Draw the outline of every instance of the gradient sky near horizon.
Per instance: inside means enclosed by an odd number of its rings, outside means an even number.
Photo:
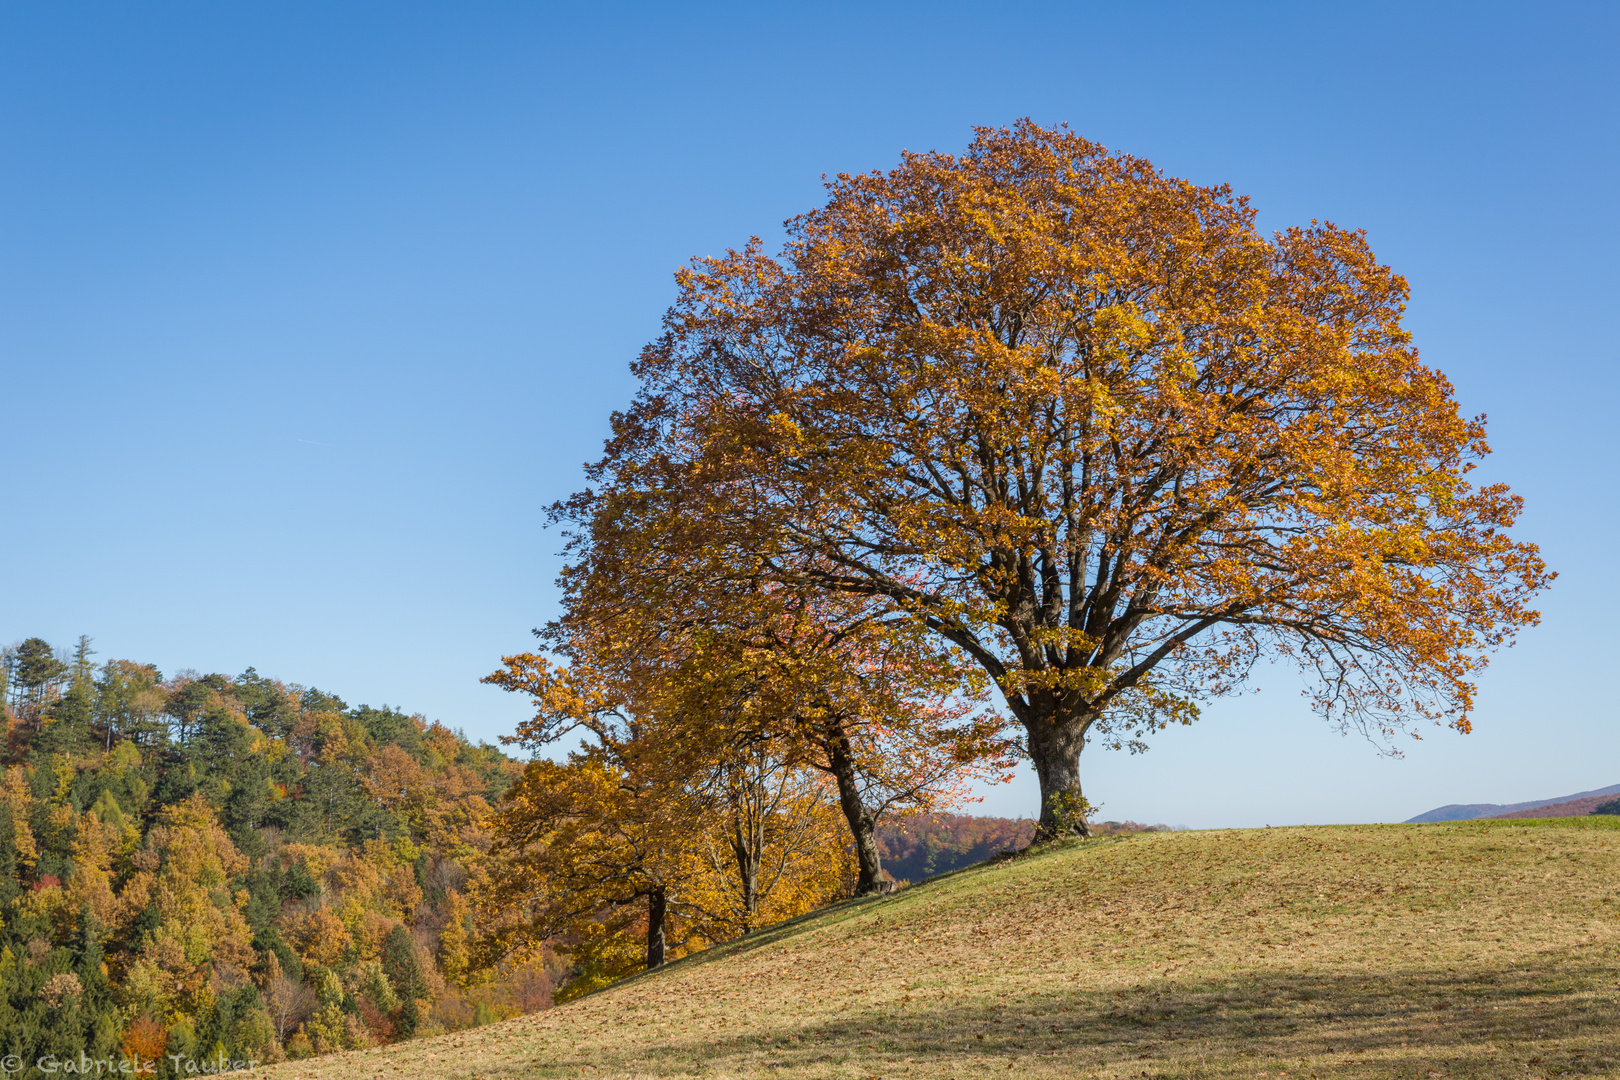
[[[544,507],[573,490],[633,387],[626,367],[673,297],[671,274],[685,259],[780,233],[780,221],[817,203],[822,174],[892,167],[902,150],[962,149],[976,125],[1067,121],[1078,133],[1200,183],[1228,183],[1251,198],[1266,229],[1323,219],[1358,228],[1413,287],[1408,323],[1427,362],[1451,376],[1464,411],[1489,414],[1495,454],[1479,472],[1527,498],[1521,529],[1562,575],[1541,605],[1545,619],[1485,674],[1472,736],[1435,731],[1396,761],[1329,731],[1305,709],[1293,671],[1263,667],[1250,695],[1222,702],[1139,757],[1088,750],[1082,770],[1102,817],[1207,827],[1399,820],[1444,803],[1528,801],[1620,782],[1612,613],[1617,607],[1615,431],[1620,9],[1608,4],[934,4],[6,4],[0,17],[0,641],[92,635],[100,655],[231,674],[249,667],[361,702],[403,706],[491,741],[527,715],[524,702],[477,681],[555,611],[558,536],[544,528]],[[1016,816],[1037,809],[1028,772],[974,809]]]

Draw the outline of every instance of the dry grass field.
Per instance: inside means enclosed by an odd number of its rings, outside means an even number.
[[[1620,817],[1152,834],[1081,842],[959,872],[885,898],[853,901],[673,964],[562,1008],[452,1035],[262,1069],[270,1077],[834,1077],[1463,1078],[1609,1075],[1620,1065]]]

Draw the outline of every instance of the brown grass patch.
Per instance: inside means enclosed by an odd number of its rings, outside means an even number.
[[[449,1036],[284,1065],[262,1072],[273,1077],[955,1077],[959,1076],[1216,1078],[1283,1077],[1431,1078],[1588,1076],[1612,1073],[1619,1057],[1620,819],[1576,819],[1150,834],[1077,843],[946,876],[887,898],[848,902],[670,965],[564,1007]]]

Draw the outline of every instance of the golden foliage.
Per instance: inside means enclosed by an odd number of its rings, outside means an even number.
[[[635,366],[642,388],[591,476],[594,487],[557,511],[576,524],[575,595],[610,604],[612,576],[647,558],[684,585],[700,576],[869,599],[889,616],[927,627],[993,680],[1022,726],[1046,799],[1079,792],[1078,755],[1087,738],[1139,748],[1147,731],[1196,718],[1198,701],[1232,690],[1261,657],[1294,661],[1316,681],[1315,707],[1333,722],[1387,740],[1425,720],[1468,731],[1474,673],[1537,616],[1529,602],[1552,579],[1533,545],[1510,538],[1521,501],[1500,484],[1472,485],[1468,473],[1487,452],[1483,419],[1463,417],[1445,377],[1422,364],[1401,319],[1407,283],[1375,258],[1363,234],[1320,222],[1264,237],[1243,197],[1165,176],[1148,162],[1024,120],[1009,129],[982,129],[965,155],[908,153],[894,171],[833,178],[825,205],[793,220],[779,259],[758,244],[693,263],[677,276],[681,295]],[[591,563],[609,530],[632,557]]]
[[[762,923],[806,912],[840,894],[848,866],[825,785],[801,773],[783,776],[779,767],[752,778],[769,786],[770,794],[750,807],[752,819],[737,815],[738,804],[718,803],[667,744],[650,736],[643,742],[604,737],[558,763],[541,758],[530,763],[497,815],[492,856],[473,898],[481,931],[478,961],[485,966],[504,956],[531,954],[549,943],[574,961],[578,974],[569,985],[571,994],[743,932]],[[758,855],[751,862],[738,856],[750,850]]]
[[[341,920],[327,911],[319,910],[310,914],[296,933],[295,942],[301,956],[306,962],[329,968],[338,966],[352,945],[352,938]]]

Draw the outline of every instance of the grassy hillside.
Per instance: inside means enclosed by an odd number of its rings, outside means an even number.
[[[1098,840],[962,871],[889,897],[847,903],[692,957],[559,1009],[457,1034],[278,1066],[269,1076],[914,1077],[1005,1075],[1044,1077],[1527,1077],[1606,1074],[1619,1069],[1620,819],[1583,819],[1143,834]]]

